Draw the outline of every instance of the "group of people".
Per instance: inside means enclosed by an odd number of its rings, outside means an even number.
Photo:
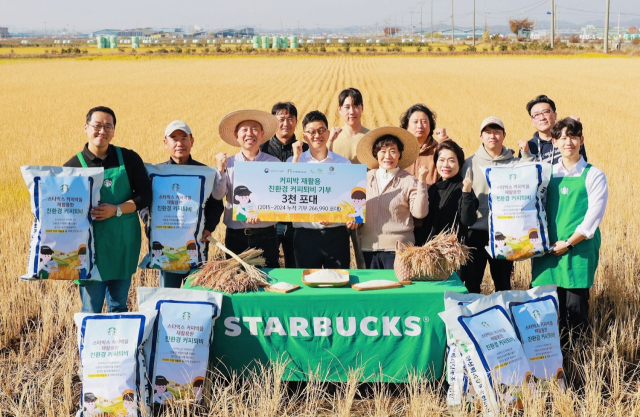
[[[484,248],[489,242],[489,185],[483,174],[483,167],[535,161],[552,165],[552,177],[548,188],[546,204],[551,252],[534,260],[532,285],[557,284],[562,326],[583,327],[587,325],[589,292],[598,262],[600,239],[598,227],[603,217],[608,197],[607,182],[603,172],[587,163],[582,126],[577,116],[557,121],[556,104],[545,95],[538,96],[525,106],[536,132],[532,139],[518,141],[518,156],[504,145],[506,130],[503,120],[490,116],[480,123],[478,150],[467,159],[461,146],[448,137],[444,128],[436,129],[436,113],[423,104],[414,104],[400,117],[400,127],[386,126],[370,130],[362,125],[363,97],[359,90],[349,87],[338,95],[338,109],[343,121],[342,127],[330,127],[326,116],[315,109],[302,118],[302,141],[295,136],[299,113],[292,102],[277,102],[269,112],[258,110],[240,110],[229,113],[219,123],[219,133],[222,141],[241,149],[235,155],[220,153],[215,156],[218,175],[213,195],[208,198],[204,208],[205,226],[203,241],[216,229],[222,215],[226,229],[224,245],[236,254],[250,248],[262,248],[268,268],[278,268],[281,245],[286,268],[350,268],[351,245],[358,269],[393,269],[397,243],[422,245],[443,230],[457,230],[459,240],[471,248],[472,259],[457,272],[470,292],[479,293],[487,262],[496,291],[511,289],[512,261],[491,258]],[[103,282],[79,284],[84,312],[101,312],[105,297],[109,312],[125,311],[131,278],[136,269],[142,239],[137,212],[151,204],[151,185],[142,160],[134,151],[111,145],[116,126],[116,114],[105,106],[89,110],[84,128],[88,141],[83,150],[64,164],[71,167],[104,167],[105,174],[99,206],[93,208],[96,260]],[[328,223],[281,223],[261,221],[259,216],[249,216],[243,221],[233,219],[234,200],[244,196],[233,189],[234,167],[237,161],[256,161],[345,164],[358,163],[367,165],[366,189],[356,190],[352,196],[355,205],[366,206],[366,222]],[[164,145],[170,155],[167,164],[204,165],[190,157],[195,138],[188,124],[174,120],[165,130]],[[174,272],[160,271],[160,286],[179,287],[186,275]]]

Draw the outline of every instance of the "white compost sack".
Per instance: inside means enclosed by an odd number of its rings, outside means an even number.
[[[515,331],[522,343],[525,355],[529,362],[530,369],[535,381],[556,381],[560,387],[564,388],[563,356],[561,349],[558,319],[558,305],[557,288],[554,284],[534,288],[527,291],[506,291],[503,296],[511,316]]]
[[[207,368],[211,344],[213,340],[213,329],[216,317],[220,316],[223,294],[205,291],[164,288],[154,288],[138,287],[138,302],[140,311],[158,311],[158,316],[150,340],[144,347],[148,361],[148,374],[150,383],[149,392],[154,393],[151,403],[164,404],[166,400],[192,398],[197,401],[201,399]]]
[[[490,211],[489,220],[489,245],[486,249],[490,256],[495,259],[505,259],[514,261],[528,259],[535,256],[541,256],[550,249],[545,208],[546,192],[549,181],[548,164],[536,163],[519,163],[521,164],[483,167],[490,190],[488,198]]]
[[[164,164],[145,164],[152,186],[152,202],[149,209],[141,211],[141,216],[147,227],[149,242],[148,253],[141,262],[139,268],[157,269],[188,272],[205,261],[205,243],[201,241],[205,223],[204,206],[212,191],[217,172],[214,168],[203,166]]]
[[[27,273],[20,277],[24,280],[33,280],[44,279],[100,281],[100,276],[95,263],[94,235],[92,226],[91,207],[99,205],[100,191],[104,175],[104,168],[75,168],[44,166],[22,166],[21,171],[31,196],[31,209],[34,219],[31,231]]]
[[[144,353],[142,346],[150,335],[156,316],[156,311],[144,312],[95,314],[91,313],[75,313],[74,318],[78,331],[78,343],[80,355],[82,382],[82,389],[80,399],[80,409],[76,415],[77,417],[102,416],[149,416],[150,409],[146,406],[148,399]]]
[[[458,406],[473,400],[476,392],[469,385],[469,381],[468,374],[465,368],[462,354],[458,349],[453,334],[445,324],[447,339],[447,348],[446,357],[447,371],[446,376],[449,387],[447,393],[447,402],[448,406]],[[482,294],[465,294],[447,291],[444,295],[444,300],[445,310],[460,305],[467,305],[486,296]]]
[[[501,292],[480,299],[466,306],[461,305],[455,306],[439,314],[453,335],[455,342],[463,356],[464,365],[468,373],[477,397],[481,400],[485,416],[496,416],[499,412],[499,404],[504,403],[515,405],[521,396],[522,383],[530,376],[529,366],[519,339],[518,339],[505,307]]]

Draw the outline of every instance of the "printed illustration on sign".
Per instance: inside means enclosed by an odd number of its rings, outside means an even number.
[[[234,218],[238,221],[246,221],[250,218],[255,218],[259,217],[258,212],[255,204],[251,200],[251,191],[245,186],[241,185],[234,188]]]

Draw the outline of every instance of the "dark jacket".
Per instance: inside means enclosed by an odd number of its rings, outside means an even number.
[[[293,152],[292,145],[297,141],[295,133],[291,141],[285,145],[274,135],[271,139],[264,143],[260,147],[260,151],[267,154],[273,156],[278,159],[282,162],[286,162],[288,158],[293,156]],[[308,144],[303,143],[303,152],[307,151],[309,148]]]
[[[457,234],[460,241],[462,241],[462,237],[466,236],[468,228],[476,222],[479,203],[473,191],[467,193],[462,191],[462,177],[460,173],[447,180],[440,180],[431,186],[428,191],[429,207],[429,212],[422,225],[419,229],[414,230],[416,241],[416,245],[422,246],[430,238],[451,227],[458,228]]]
[[[547,141],[539,139],[539,133],[535,131],[533,138],[528,141],[531,154],[535,155],[535,160],[539,162],[544,162],[552,164],[558,163],[561,157],[560,153],[553,145],[551,140]],[[583,144],[579,151],[580,155],[587,161],[586,151]],[[520,152],[518,156],[520,158]]]

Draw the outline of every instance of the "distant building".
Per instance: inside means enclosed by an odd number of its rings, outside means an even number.
[[[473,29],[455,29],[454,34],[454,38],[473,38]],[[450,38],[452,33],[451,29],[441,30],[440,32],[442,36]],[[482,38],[483,34],[483,29],[476,28],[475,34],[476,38]]]
[[[219,31],[214,33],[214,37],[222,37],[224,38],[229,37],[244,37],[242,36],[250,37],[255,36],[254,29],[247,27],[239,30],[233,29],[224,29],[224,31]]]
[[[160,34],[164,34],[167,36],[165,37],[174,36],[174,37],[178,34],[182,34],[182,29],[178,28],[137,28],[133,29],[127,29],[123,30],[117,29],[105,29],[94,32],[90,34],[90,37],[105,36],[117,36],[128,37],[132,36],[147,37]]]
[[[10,37],[9,33],[8,28],[4,27],[0,27],[0,38],[6,38]]]

